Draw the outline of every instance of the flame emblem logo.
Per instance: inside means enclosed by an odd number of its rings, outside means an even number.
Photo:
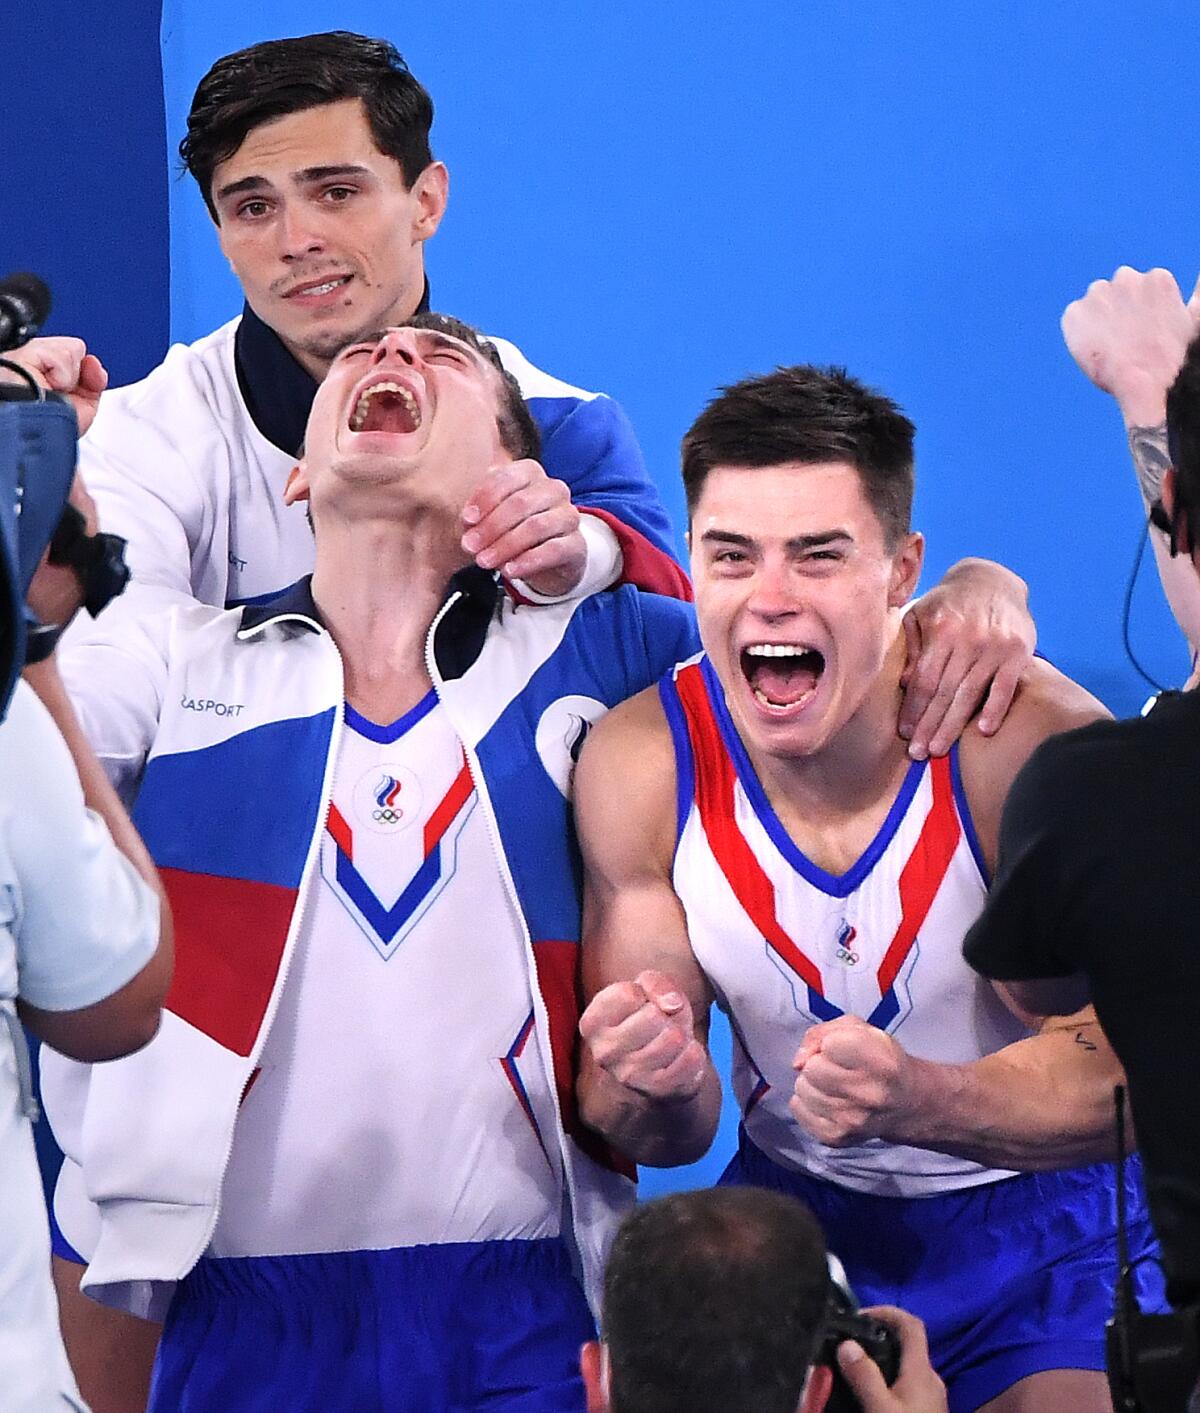
[[[403,818],[404,811],[395,806],[402,789],[401,783],[389,774],[385,774],[374,790],[374,797],[378,808],[372,812],[372,819],[377,822],[386,824],[397,823]]]

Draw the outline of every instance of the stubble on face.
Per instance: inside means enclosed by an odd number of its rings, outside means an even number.
[[[250,132],[241,148],[213,174],[222,247],[251,305],[313,376],[322,379],[340,348],[379,328],[404,322],[417,309],[423,289],[424,273],[421,244],[436,226],[437,190],[432,188],[433,216],[415,187],[409,190],[398,162],[377,149],[361,100],[349,100],[287,115]],[[301,304],[293,292],[327,278],[346,278],[345,289]]]
[[[285,340],[293,351],[323,365],[322,376],[327,373],[331,364],[341,351],[349,345],[360,343],[374,337],[379,329],[403,325],[414,312],[420,297],[410,298],[411,285],[405,282],[388,308],[363,320],[360,325],[348,331],[344,328],[316,329]],[[359,274],[356,280],[368,298],[376,287]]]

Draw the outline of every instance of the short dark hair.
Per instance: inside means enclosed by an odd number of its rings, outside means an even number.
[[[682,440],[682,469],[689,515],[693,516],[709,472],[718,466],[762,468],[793,462],[812,463],[850,462],[859,473],[865,493],[880,522],[890,549],[909,531],[914,481],[913,452],[914,426],[895,402],[849,376],[844,368],[795,365],[728,385],[701,413]]]
[[[1183,552],[1190,555],[1200,538],[1200,336],[1189,346],[1182,368],[1167,393],[1166,410],[1168,450],[1175,473],[1175,525],[1179,525],[1180,511],[1186,516],[1186,528],[1174,529],[1171,541]]]
[[[187,120],[187,134],[179,146],[180,158],[198,183],[213,220],[219,219],[210,189],[215,168],[237,151],[248,134],[261,124],[300,111],[348,99],[361,99],[377,149],[397,161],[409,188],[433,159],[428,138],[433,119],[433,101],[391,43],[342,30],[260,43],[220,58],[199,82]]]
[[[497,422],[503,446],[516,459],[538,459],[541,451],[539,428],[532,416],[517,380],[504,366],[495,345],[480,334],[479,330],[452,316],[428,311],[415,314],[405,322],[405,326],[442,332],[467,344],[493,365],[500,375],[502,394]],[[355,344],[369,340],[354,339]]]
[[[671,1195],[636,1208],[618,1232],[605,1274],[602,1332],[609,1349],[611,1404],[617,1413],[795,1413],[821,1330],[829,1289],[826,1248],[819,1226],[807,1209],[793,1197],[754,1188],[733,1186]]]

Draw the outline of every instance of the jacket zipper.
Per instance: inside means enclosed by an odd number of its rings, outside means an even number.
[[[540,1025],[539,1052],[543,1071],[556,1118],[557,1141],[562,1167],[562,1180],[569,1205],[573,1244],[582,1262],[583,1245],[576,1226],[575,1177],[573,1162],[567,1147],[566,1125],[560,1106],[551,1045],[549,1018],[538,981],[532,939],[516,887],[510,872],[492,805],[474,745],[459,733],[469,771],[482,806],[493,854],[498,866],[504,890],[518,921],[525,947],[531,1000]],[[442,690],[444,683],[436,662],[435,641],[438,628],[463,594],[457,589],[442,607],[430,627],[425,644],[426,667],[439,702],[446,706]]]

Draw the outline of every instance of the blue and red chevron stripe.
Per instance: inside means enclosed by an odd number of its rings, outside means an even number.
[[[506,1055],[500,1058],[500,1063],[507,1079],[534,1133],[548,1163],[551,1161],[524,1082],[517,1063],[523,1054],[534,1027],[535,1016],[532,1008]]]
[[[735,821],[736,768],[727,748],[701,664],[696,663],[680,669],[675,678],[675,688],[685,716],[694,763],[694,799],[713,855],[740,905],[776,955],[806,987],[809,1013],[821,1021],[835,1019],[845,1012],[826,998],[820,968],[793,940],[778,920],[775,888]],[[880,999],[866,1020],[885,1030],[901,1011],[894,984],[912,951],[959,843],[961,827],[955,804],[950,759],[942,758],[928,762],[934,800],[899,880],[901,920],[877,970]]]
[[[563,1127],[580,1149],[595,1162],[636,1182],[638,1169],[625,1155],[609,1145],[597,1132],[583,1123],[579,1113],[575,1083],[578,1024],[580,1015],[578,966],[580,949],[577,941],[558,939],[534,939],[532,943],[538,987],[547,1009],[552,1062],[557,1098]]]
[[[331,804],[326,828],[336,846],[336,882],[385,945],[390,943],[445,879],[444,839],[454,821],[473,797],[474,785],[464,756],[458,775],[424,826],[422,862],[391,908],[383,904],[355,866],[353,830],[336,806]]]
[[[740,1027],[731,1015],[729,1019],[731,1032],[745,1059],[747,1064],[756,1076],[756,1082],[743,1107],[743,1118],[747,1118],[770,1090],[771,1086],[753,1057]]]

